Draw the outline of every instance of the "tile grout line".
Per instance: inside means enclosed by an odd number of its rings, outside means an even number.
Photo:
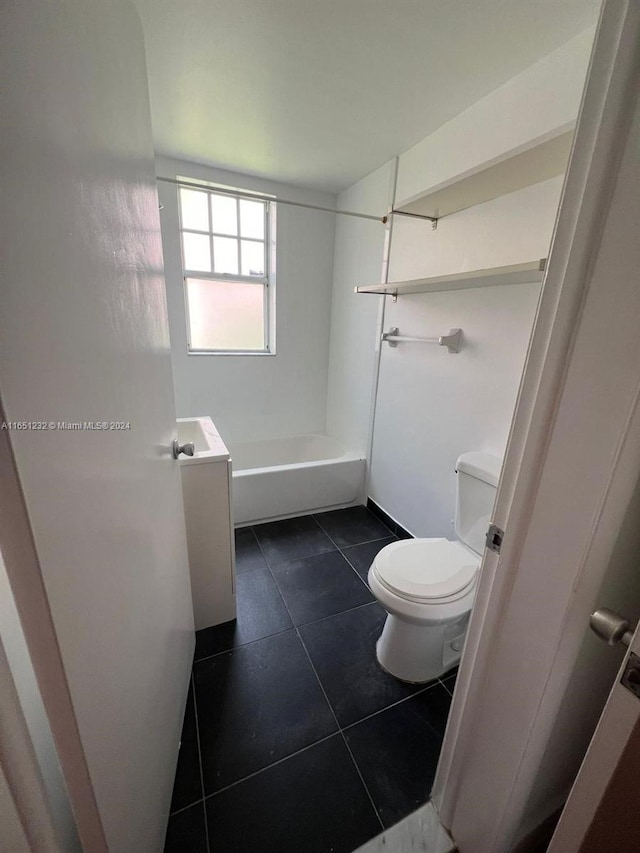
[[[311,624],[317,624],[327,619],[333,618],[347,612],[352,612],[358,609],[372,605],[376,603],[375,597],[374,601],[359,605],[346,611],[342,611],[339,613],[330,615],[308,623],[302,626],[293,625],[299,639],[302,644],[314,672],[327,702],[332,712],[338,726],[340,732],[343,733],[343,729],[337,719],[320,678],[311,659],[308,651],[297,627],[305,627]],[[411,698],[419,695],[439,683],[451,697],[452,693],[444,683],[441,678],[437,678],[430,684],[392,704],[385,707],[351,724],[344,728],[349,728],[356,725],[381,713],[389,708],[394,707]],[[271,566],[261,545],[258,537],[252,527],[251,529],[254,537],[263,556],[266,564],[277,587],[290,618],[293,623],[290,611],[278,584],[277,579],[272,571]],[[366,588],[370,591],[368,586],[363,580],[339,547],[329,534],[312,514],[313,519],[327,537],[335,546],[337,550],[344,558]],[[354,547],[371,542],[375,542],[388,537],[379,537],[379,538],[361,543],[356,543],[356,546],[344,546],[347,547]],[[440,733],[431,725],[428,722],[427,725],[437,736],[441,738]],[[388,527],[381,519],[377,519],[383,526]],[[397,535],[390,531],[392,536]],[[309,555],[313,557],[319,555]],[[352,752],[347,745],[350,753]],[[360,772],[356,765],[359,774],[360,776]],[[285,563],[290,561],[281,561]]]
[[[210,844],[206,804],[207,800],[303,752],[340,734],[383,832],[385,827],[346,738],[345,731],[411,699],[420,695],[440,684],[451,697],[452,691],[441,677],[415,692],[344,727],[339,722],[298,628],[293,622],[289,608],[283,596],[271,567],[253,527],[250,525],[251,534],[261,553],[268,571],[275,583],[285,608],[292,623],[292,628],[285,629],[236,647],[224,650],[194,661],[193,665],[261,641],[294,629],[301,644],[337,727],[336,731],[220,789],[210,794],[205,793],[197,704],[193,666],[190,681],[190,689],[193,695],[201,793],[202,797],[170,813],[172,816],[202,804],[205,826],[206,850],[210,851]],[[342,550],[314,516],[314,521],[327,537],[368,590],[368,587]],[[376,602],[372,601],[341,612],[310,621],[304,625],[315,624],[345,613],[361,609]],[[372,540],[345,547],[355,547],[384,539],[389,537],[379,537]],[[429,723],[428,726],[439,739],[443,736]],[[391,536],[396,535],[390,530]]]
[[[201,750],[199,726],[199,721],[196,692],[195,687],[195,680],[193,674],[193,668],[192,666],[191,683],[191,688],[193,692],[194,712],[196,728],[196,734],[198,753],[198,758],[200,781],[204,816],[206,848],[207,853],[210,853],[210,846],[206,808],[204,805],[205,795],[204,783],[203,764]]]
[[[335,546],[337,550],[341,551],[342,550],[328,532],[316,518],[312,516],[320,528]],[[342,546],[345,548],[354,547],[371,542],[379,541],[380,539],[389,538],[387,535],[373,539],[355,543],[351,545]],[[390,530],[386,524],[376,517],[376,520],[386,528],[390,536],[397,535],[392,531]]]
[[[359,579],[363,584],[367,590],[371,591],[368,585],[354,567],[346,554],[344,554],[344,550],[379,541],[383,539],[390,538],[389,536],[379,537],[375,539],[365,541],[346,546],[342,548],[338,545],[325,528],[321,524],[316,517],[316,515],[312,513],[310,516],[335,547],[335,548],[342,556]],[[368,602],[364,604],[353,607],[335,614],[331,614],[327,616],[302,624],[304,625],[299,626],[293,625],[304,647],[304,643],[298,631],[298,627],[306,627],[307,625],[316,624],[327,619],[365,607],[375,603],[377,600],[374,595],[374,601]],[[283,595],[278,584],[277,579],[273,573],[271,566],[262,547],[253,527],[252,525],[251,530],[261,552],[265,560],[267,566],[277,587],[290,618],[293,624],[292,617]],[[428,686],[417,691],[409,697],[405,697],[401,700],[386,707],[380,711],[375,712],[367,717],[363,718],[363,720],[368,718],[399,703],[412,696],[416,696],[436,683],[440,683],[452,697],[453,693],[447,686],[442,679],[439,677]],[[387,529],[391,537],[396,537],[396,541],[400,541],[397,536],[397,532],[392,531],[385,522],[365,506],[368,512],[375,517],[378,522],[387,528]],[[320,552],[316,554],[307,555],[307,557],[294,559],[305,559],[308,557],[319,556],[325,553],[331,553],[329,552]],[[274,565],[280,565],[287,562],[292,562],[293,560],[286,560]],[[356,722],[363,722],[361,720]],[[349,725],[355,725],[355,723]]]
[[[297,636],[302,647],[329,709],[333,717],[338,730],[335,734],[339,733],[348,752],[369,801],[373,810],[377,820],[384,832],[385,828],[373,799],[346,739],[331,703],[305,644],[301,636],[297,626],[293,625]],[[258,541],[259,546],[264,556],[270,571],[271,567]],[[283,601],[291,619],[291,614],[283,596]],[[277,584],[276,578],[271,571],[272,577]]]
[[[338,721],[327,695],[304,642],[297,629],[297,626],[295,626],[299,638],[304,648],[310,663],[315,673],[326,700],[330,707],[350,755],[370,799],[373,805],[373,800],[370,795],[359,768],[344,734],[345,729],[350,728],[362,722],[380,714],[389,709],[425,692],[438,684],[442,686],[449,695],[453,695],[444,684],[440,678],[435,679],[432,683],[397,701],[359,720],[354,722],[343,728]],[[312,516],[318,525],[336,548],[341,555],[352,569],[362,583],[369,592],[371,591],[368,585],[357,571],[343,551],[327,531],[314,516]],[[435,727],[427,721],[424,721],[428,729],[442,742],[442,737]],[[379,538],[365,542],[349,546],[344,548],[353,547],[371,542],[376,542],[388,537],[379,537]],[[388,529],[391,536],[395,536],[397,541],[397,533],[390,530],[382,520],[376,517],[379,522]],[[375,603],[375,600],[365,605],[361,605],[344,612],[350,612],[364,606],[368,606]],[[374,807],[379,820],[382,825],[377,809],[374,803]],[[274,579],[277,585],[277,580],[274,575]],[[314,620],[317,622],[324,620]],[[332,618],[330,616],[323,618]],[[342,615],[340,614],[332,614],[335,615]]]
[[[362,578],[343,551],[337,544],[332,537],[313,516],[318,525],[332,543],[355,574],[360,582],[364,585],[367,590],[372,594],[367,582]],[[384,539],[390,537],[378,537],[378,538],[359,543],[349,546],[343,546],[346,548],[351,547],[355,547]],[[377,519],[383,526],[387,527],[387,525],[379,519]],[[395,535],[392,531],[388,531],[392,536]]]
[[[170,814],[177,814],[241,783],[256,776],[265,771],[307,750],[344,732],[409,700],[431,689],[441,683],[439,678],[418,691],[343,727],[340,724],[321,682],[317,672],[311,660],[309,660],[311,666],[318,681],[326,701],[337,725],[337,730],[249,774],[207,795],[202,784],[203,797],[190,803],[180,809],[176,810]],[[426,725],[441,739],[440,733],[435,730],[432,725],[425,721]],[[310,657],[303,640],[299,637],[301,643],[308,658]]]
[[[343,730],[340,730],[340,735],[351,759],[351,760],[373,809],[376,817],[384,833],[386,828],[382,820],[378,809],[366,784],[363,776],[354,756]]]
[[[244,643],[224,649],[201,658],[194,659],[193,666],[199,663],[207,661],[215,657],[242,649],[246,648],[263,640],[269,639],[295,629],[296,627],[292,621],[292,625],[286,628]],[[345,610],[303,623],[300,627],[306,627],[312,625],[316,625],[320,622],[376,604],[376,599],[372,600]],[[274,582],[282,599],[282,594],[274,576],[273,578]],[[287,607],[287,613],[290,615]]]
[[[263,559],[269,575],[273,581],[277,591],[289,616],[291,622],[291,626],[274,632],[239,645],[230,647],[200,658],[194,659],[193,665],[210,659],[217,656],[249,646],[262,640],[277,636],[290,630],[294,627],[291,615],[282,595],[282,594],[265,553],[255,533],[253,526],[242,528],[242,529],[251,531],[253,537]],[[263,571],[261,567],[252,571]]]
[[[286,628],[244,643],[224,649],[201,658],[195,659],[194,658],[193,665],[210,660],[211,659],[218,656],[243,649],[262,641],[268,639],[275,637],[292,630],[293,629],[293,625]],[[277,593],[280,593],[279,588]]]
[[[206,819],[206,800],[243,782],[335,736],[340,734],[379,823],[384,832],[385,827],[346,738],[345,730],[353,727],[383,712],[425,692],[438,684],[442,685],[448,694],[453,695],[448,688],[440,678],[417,691],[343,728],[340,724],[310,655],[299,631],[299,626],[295,625],[291,617],[291,613],[278,584],[270,562],[267,557],[252,524],[249,528],[263,558],[269,573],[274,582],[300,642],[337,727],[337,731],[330,734],[250,774],[211,794],[205,795],[202,765],[202,758],[200,750],[199,728],[195,690],[195,682],[192,675],[192,682],[194,694],[194,705],[196,717],[196,729],[198,740],[198,747],[202,795],[202,799],[190,804],[177,812],[202,803],[205,815],[205,827],[207,835],[207,851],[209,851],[208,823]],[[240,646],[218,652],[194,662],[198,663],[226,653],[240,649],[264,639],[282,634],[292,629],[288,628]],[[368,590],[368,587],[341,549],[312,514],[311,516],[318,527],[327,537]],[[315,624],[338,615],[344,612],[350,612],[376,603],[372,601],[341,612],[324,617],[305,624]],[[345,548],[366,544],[390,537],[378,537],[378,538],[354,545]],[[428,724],[429,728],[440,737],[434,728]],[[389,531],[391,536],[395,536],[394,531]],[[381,520],[377,519],[381,523],[386,526]],[[314,554],[306,556],[317,556]]]
[[[364,544],[369,544],[380,541],[384,539],[392,538],[396,537],[396,540],[399,541],[396,536],[393,532],[389,531],[389,535],[383,536],[378,536],[373,539],[368,539],[361,542],[357,542],[350,545],[340,546],[339,550],[349,550],[347,549],[358,547]]]
[[[450,696],[453,696],[453,690],[448,687],[444,680],[440,679],[439,679],[441,682],[444,688],[446,689]]]
[[[373,809],[375,815],[384,832],[385,828],[372,796],[368,788],[345,735],[317,671],[309,653],[303,640],[298,631],[297,633],[300,641],[325,699],[338,728],[338,731],[348,752],[360,780]]]
[[[275,585],[277,591],[281,599],[285,609],[289,617],[292,626],[295,630],[295,625],[289,608],[285,600],[276,578],[272,570],[271,565],[262,546],[258,537],[252,527],[253,533],[268,570],[269,574]]]
[[[369,714],[364,717],[344,726],[342,730],[345,731],[373,718],[414,698],[437,686],[441,680],[436,679],[413,693],[398,700],[380,709]],[[427,721],[425,721],[426,725],[430,728],[442,739],[442,737],[432,725]]]
[[[351,563],[330,535],[316,520],[316,522],[323,531],[327,537],[332,543],[338,551],[338,552],[347,563],[350,568],[357,576],[359,581],[364,584],[365,588],[370,592],[371,592],[368,586],[360,576]],[[365,543],[356,543],[359,544],[367,544]],[[376,540],[370,540],[373,541],[378,541]]]
[[[319,739],[319,740],[305,746],[247,775],[226,785],[222,788],[204,796],[203,801],[210,799],[242,783],[258,776],[264,772],[271,769],[296,756],[336,736],[341,732],[336,731]]]
[[[191,802],[187,805],[175,810],[170,813],[169,817],[171,818],[203,802],[205,798],[201,797]]]
[[[342,554],[342,549],[334,540],[331,536],[316,518],[314,513],[304,516],[299,516],[289,519],[283,519],[283,521],[293,520],[296,518],[311,518],[317,526],[320,531],[325,535],[334,546],[334,548]],[[381,524],[388,530],[388,536],[378,536],[373,539],[369,539],[349,545],[343,546],[345,548],[355,547],[388,538],[396,535],[384,522],[372,513],[369,513]],[[241,529],[251,531],[256,542],[269,569],[272,569],[271,564],[266,555],[263,549],[258,536],[255,531],[255,526],[260,527],[261,525],[252,526],[241,528],[234,528],[234,533]],[[317,556],[328,553],[330,553],[326,551],[315,552],[298,558],[292,558],[288,560],[282,560],[274,564],[274,566],[287,562],[291,562],[294,560]],[[265,522],[265,524],[276,523],[278,522]]]
[[[264,639],[276,636],[290,630],[294,627],[292,619],[292,626],[285,628],[236,646],[232,646],[202,657],[194,658],[193,665],[205,661],[222,654],[249,646]],[[353,611],[376,603],[375,596],[372,601],[365,602],[362,604],[351,607],[336,613],[310,620],[309,622],[305,622],[299,627],[305,627],[339,615]],[[265,561],[265,565],[275,584],[278,592],[284,603],[290,618],[291,616],[279,586],[277,579],[273,573],[270,565],[264,556],[264,552],[260,549]],[[344,557],[349,566],[355,573],[366,589],[370,591],[370,589],[344,554],[340,548],[335,549]],[[310,557],[321,556],[332,552],[322,552],[319,554],[309,555]],[[369,540],[357,545],[367,544],[382,540]],[[282,565],[286,562],[293,562],[291,561],[284,561],[276,565]],[[263,570],[260,568],[251,571],[259,572]],[[356,546],[347,546],[350,547],[358,547]]]
[[[369,607],[377,603],[375,599],[374,600],[366,602],[336,613],[327,615],[311,621],[304,623],[296,627],[302,628],[317,624],[326,620],[334,618],[367,607]]]
[[[360,574],[355,567],[351,562],[346,554],[343,553],[345,552],[341,550],[339,551],[350,567],[354,572],[358,578],[368,591],[371,592],[369,585],[366,581]],[[382,541],[380,540],[371,540],[374,541]],[[370,544],[368,543],[360,543],[363,544]],[[348,547],[354,547],[353,545]]]

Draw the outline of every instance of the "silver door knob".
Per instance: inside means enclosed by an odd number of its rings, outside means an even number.
[[[191,442],[180,445],[177,439],[174,439],[172,443],[172,454],[174,459],[178,459],[180,454],[183,454],[187,456],[193,457],[195,452],[195,445]]]
[[[590,615],[590,627],[598,637],[606,641],[609,645],[613,646],[619,643],[626,646],[629,646],[633,637],[633,630],[627,620],[614,611],[607,608],[600,608]]]

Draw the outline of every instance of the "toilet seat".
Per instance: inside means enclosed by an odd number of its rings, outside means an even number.
[[[381,550],[374,560],[372,568],[377,579],[384,588],[405,600],[420,603],[436,603],[444,599],[450,599],[465,590],[474,582],[480,563],[480,556],[458,541],[452,541],[442,538],[405,540],[390,544]]]

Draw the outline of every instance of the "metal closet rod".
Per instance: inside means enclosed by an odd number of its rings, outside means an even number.
[[[174,179],[161,176],[156,176],[157,181],[198,189],[206,189],[219,194],[231,195],[235,197],[239,195],[247,198],[273,202],[279,204],[292,206],[364,219],[380,222],[386,224],[390,215],[399,215],[429,221],[437,224],[437,218],[424,215],[393,210],[381,217],[363,213],[336,209],[289,200],[265,194],[249,192],[244,194],[235,190],[213,187],[207,184]]]

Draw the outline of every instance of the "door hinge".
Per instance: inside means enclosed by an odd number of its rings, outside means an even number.
[[[504,535],[504,531],[495,524],[492,523],[489,528],[486,537],[486,548],[496,553],[500,553]]]
[[[631,652],[621,679],[621,684],[625,687],[637,697],[640,698],[640,658],[635,653]]]

